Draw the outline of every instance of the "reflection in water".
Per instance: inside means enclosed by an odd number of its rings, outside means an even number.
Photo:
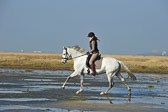
[[[114,103],[113,103],[112,99],[110,99],[109,95],[105,95],[107,98],[107,102],[108,100],[110,104],[116,104]],[[131,101],[131,96],[132,95],[128,94],[128,98],[127,102],[124,103],[130,103]]]

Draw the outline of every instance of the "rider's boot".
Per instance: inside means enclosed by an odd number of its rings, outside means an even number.
[[[95,76],[96,74],[95,68],[94,64],[91,64],[90,67],[92,71],[91,75]]]

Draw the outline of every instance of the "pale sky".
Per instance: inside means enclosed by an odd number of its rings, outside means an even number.
[[[89,50],[89,41],[86,35],[91,31],[95,32],[96,36],[100,38],[99,47],[101,54],[140,54],[146,52],[150,52],[153,50],[160,50],[158,51],[168,50],[168,0],[0,0],[0,51],[11,52],[24,50],[25,52],[40,51],[46,52],[61,53],[63,46],[71,46],[78,45],[83,48],[87,51]]]

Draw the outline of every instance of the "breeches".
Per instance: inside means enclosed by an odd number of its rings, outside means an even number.
[[[98,55],[98,53],[94,53],[94,55],[93,53],[90,59],[89,64],[92,65],[96,59]]]

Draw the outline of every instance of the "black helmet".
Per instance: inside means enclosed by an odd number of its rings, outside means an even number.
[[[88,37],[95,37],[95,34],[92,32],[91,31],[88,35]]]

